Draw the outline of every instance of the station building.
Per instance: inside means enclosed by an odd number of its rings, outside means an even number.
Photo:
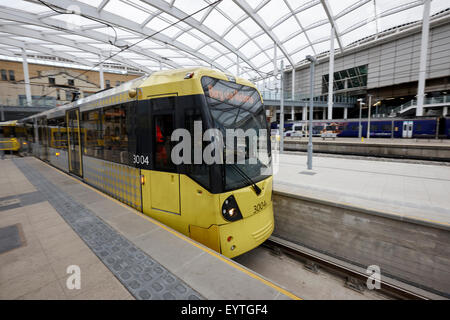
[[[114,69],[103,71],[103,85],[100,80],[101,76],[99,71],[89,71],[74,67],[69,67],[63,63],[56,61],[51,61],[52,64],[37,60],[35,63],[28,63],[29,78],[31,94],[31,98],[32,107],[28,105],[24,80],[24,70],[22,62],[16,61],[12,60],[0,60],[0,104],[4,109],[2,113],[4,120],[9,120],[18,119],[46,109],[63,105],[76,99],[86,97],[101,90],[117,86],[142,75],[138,70],[129,69],[122,66],[122,71],[116,65]]]
[[[343,52],[338,48],[335,49],[333,94],[335,98],[332,119],[359,118],[359,106],[358,99],[362,99],[366,104],[362,111],[363,117],[367,117],[369,96],[372,104],[371,117],[398,116],[402,117],[415,116],[419,75],[419,67],[422,27],[422,20],[398,26],[356,41],[346,46]],[[450,103],[450,10],[447,9],[431,16],[429,33],[426,75],[424,116],[447,116]],[[310,90],[310,64],[306,59],[297,64],[294,77],[291,70],[285,72],[284,79],[285,100],[290,101],[294,93],[293,106],[285,101],[285,120],[306,120],[306,102],[299,102],[308,99]],[[327,119],[330,60],[330,52],[326,51],[317,56],[318,63],[315,67],[314,94],[316,101],[314,119]],[[271,101],[271,93],[262,87],[270,111],[277,110],[279,120],[279,103]],[[279,90],[276,82],[274,87]],[[294,88],[291,86],[294,78]]]

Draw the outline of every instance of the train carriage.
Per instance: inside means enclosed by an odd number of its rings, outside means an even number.
[[[450,138],[450,118],[446,117],[425,117],[421,118],[411,118],[407,119],[395,118],[372,118],[370,124],[370,137],[375,138],[442,138]],[[359,119],[341,119],[339,120],[313,120],[313,136],[317,136],[322,132],[331,132],[335,133],[337,137],[359,137]],[[308,134],[308,121],[297,121],[295,122],[285,123],[285,136],[306,137]],[[367,137],[367,130],[368,122],[366,118],[361,121],[361,133],[362,137]],[[270,125],[274,133],[278,127],[278,124],[274,122]]]
[[[228,129],[254,130],[258,134],[268,130],[267,122],[261,96],[253,84],[246,80],[205,68],[196,68],[157,72],[44,113],[27,118],[22,121],[24,125],[32,126],[37,137],[33,149],[36,156],[67,172],[77,176],[89,184],[184,234],[229,257],[234,257],[258,246],[270,236],[274,227],[272,200],[272,184],[270,139],[265,139],[254,163],[249,161],[249,139],[237,143],[231,153],[233,157],[243,150],[245,160],[241,163],[206,163],[195,158],[198,146],[202,153],[209,143],[218,144],[218,140],[202,141],[193,140],[197,133],[201,135],[211,129],[215,129],[224,135]],[[190,134],[190,150],[184,148],[180,155],[191,162],[175,163],[172,155],[179,141],[172,141],[173,133],[178,129],[186,129]],[[225,157],[231,151],[227,149],[221,156]]]

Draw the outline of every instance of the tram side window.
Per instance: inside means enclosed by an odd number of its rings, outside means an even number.
[[[47,134],[47,145],[51,148],[56,148],[55,143],[55,136],[58,130],[57,126],[56,125],[56,119],[51,118],[53,119],[47,119],[47,128],[46,126]]]
[[[155,148],[155,169],[163,171],[175,171],[175,166],[171,160],[171,151],[172,149],[171,136],[174,129],[173,120],[173,114],[167,114],[163,115],[154,115],[154,126],[155,130],[154,134]]]
[[[56,141],[56,147],[62,149],[67,149],[68,138],[67,135],[67,129],[64,115],[63,117],[56,118],[56,124],[58,128],[58,133]]]
[[[48,140],[50,148],[63,149],[67,149],[67,132],[66,134],[67,129],[65,123],[64,117],[57,117],[59,118],[49,119],[47,123],[48,129]]]
[[[128,141],[127,118],[127,112],[126,105],[122,104],[114,107],[105,108],[103,112],[104,120],[103,134],[104,138],[104,158],[105,160],[119,163],[128,164]]]
[[[194,143],[197,141],[194,141],[194,121],[202,121],[202,118],[200,109],[185,109],[185,128],[190,132],[191,140],[191,160],[190,164],[185,164],[186,174],[202,185],[204,187],[208,189],[210,186],[210,181],[209,168],[202,160],[202,164],[194,164]],[[203,150],[207,142],[203,142],[203,146],[201,146],[201,150]],[[204,125],[201,131],[204,132]]]
[[[101,110],[93,110],[95,111],[84,112],[82,116],[83,130],[85,132],[86,136],[84,140],[85,145],[84,148],[84,155],[93,157],[103,159],[103,150],[104,144],[102,126],[102,115]]]

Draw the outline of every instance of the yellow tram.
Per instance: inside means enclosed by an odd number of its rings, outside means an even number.
[[[206,68],[192,68],[157,72],[147,77],[143,77],[52,110],[22,120],[23,124],[34,128],[36,135],[33,153],[38,157],[65,171],[78,176],[91,185],[161,222],[228,257],[235,257],[258,246],[270,236],[274,227],[272,199],[271,146],[268,138],[253,163],[249,163],[247,155],[241,163],[207,163],[195,159],[195,147],[203,151],[208,143],[215,144],[217,140],[198,142],[193,140],[197,133],[203,134],[209,129],[216,129],[225,135],[226,130],[253,129],[258,133],[269,130],[260,94],[252,83],[244,79]],[[193,160],[179,164],[173,163],[172,154],[177,143],[173,138],[173,132],[178,129],[186,129],[190,134],[192,153],[183,149],[183,157]],[[247,153],[249,139],[244,139],[239,147],[239,141],[230,154]]]
[[[26,134],[25,128],[23,126],[17,125],[17,120],[9,121],[0,122],[0,151],[4,151],[19,152],[21,149],[26,147],[28,143],[25,138]]]

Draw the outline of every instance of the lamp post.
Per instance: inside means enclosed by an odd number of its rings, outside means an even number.
[[[309,133],[308,152],[308,156],[307,163],[308,170],[312,170],[312,157],[313,153],[312,132],[312,128],[313,110],[314,104],[313,100],[314,96],[314,83],[315,65],[317,61],[313,56],[309,55],[305,58],[310,62],[310,90],[309,113],[309,126],[308,124],[309,130],[308,129]]]
[[[368,120],[367,135],[367,139],[370,139],[370,129],[371,113],[371,109],[372,95],[369,94],[368,97],[369,97],[368,110]]]
[[[284,153],[284,65],[283,60],[281,60],[280,67],[280,127],[280,153]]]
[[[360,140],[362,136],[362,127],[361,123],[362,117],[362,105],[366,104],[362,102],[364,100],[361,98],[356,101],[358,101],[360,105],[359,116],[359,125],[358,136]]]

